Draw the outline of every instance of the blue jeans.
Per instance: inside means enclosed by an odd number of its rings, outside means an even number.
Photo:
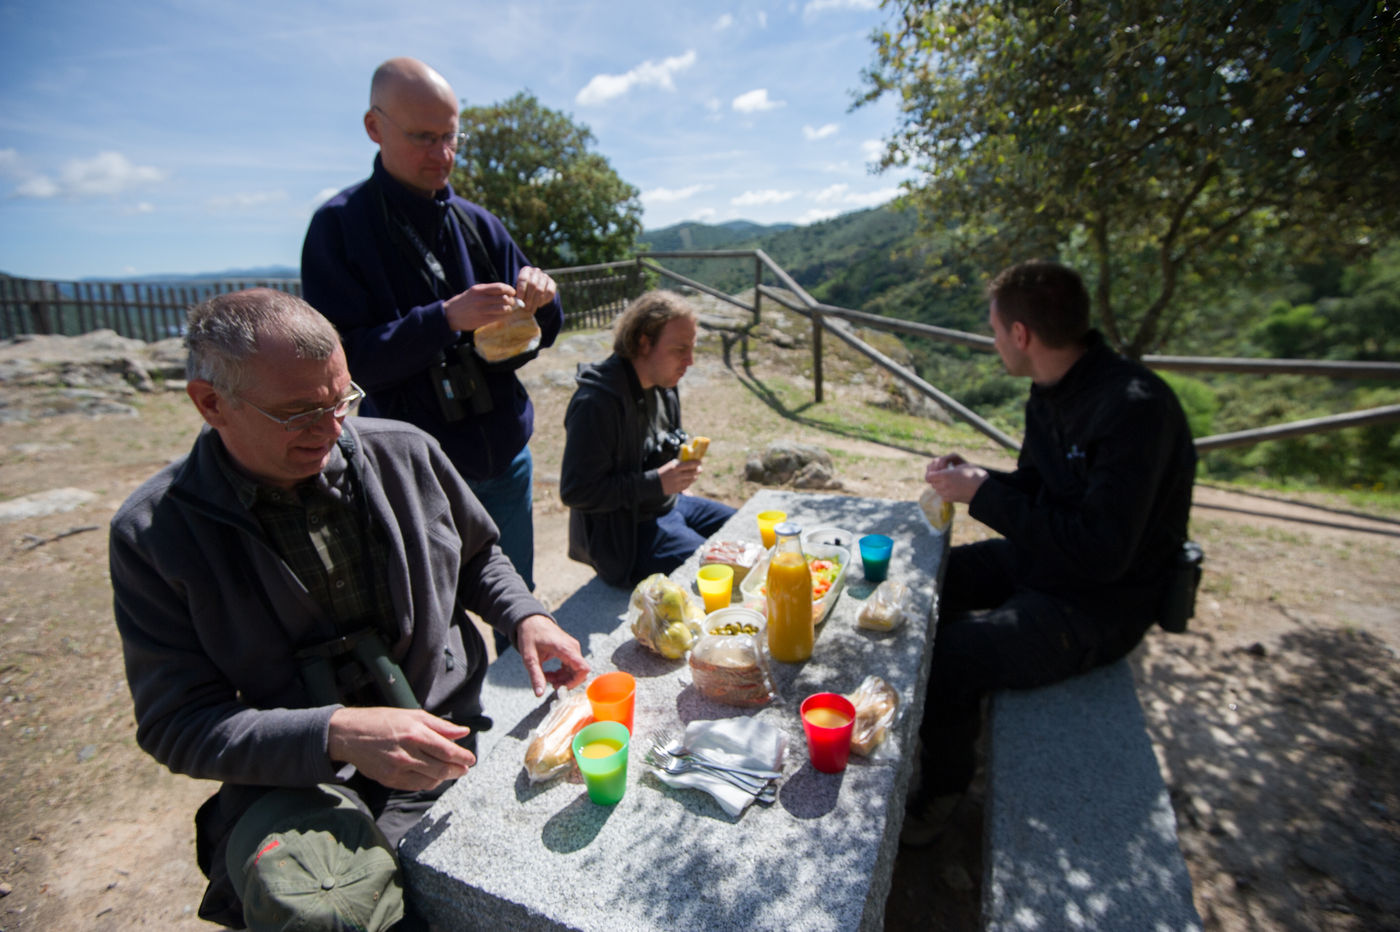
[[[534,538],[532,517],[533,465],[530,451],[527,445],[510,463],[504,473],[494,478],[480,481],[468,481],[469,486],[497,526],[499,537],[499,546],[532,593],[536,587],[533,576]],[[509,638],[494,630],[496,653],[498,657],[510,646]]]
[[[532,457],[527,445],[511,462],[504,473],[492,479],[467,483],[496,525],[499,533],[499,545],[529,589],[534,590],[533,570],[534,542],[532,515]]]
[[[693,495],[680,495],[671,511],[657,518],[644,520],[636,526],[636,554],[632,570],[633,581],[638,581],[654,573],[669,573],[679,566],[735,513],[735,509],[722,503]]]

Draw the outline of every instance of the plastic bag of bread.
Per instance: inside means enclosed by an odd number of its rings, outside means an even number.
[[[944,501],[931,486],[924,489],[919,499],[919,505],[931,528],[938,533],[943,533],[949,531],[954,515],[954,507],[952,503]]]
[[[902,625],[907,619],[912,606],[912,594],[907,585],[897,580],[887,579],[879,584],[875,591],[862,608],[857,619],[858,626],[866,629],[885,632],[894,630]]]
[[[574,734],[592,719],[591,707],[583,686],[579,686],[572,693],[562,686],[558,689],[556,702],[537,727],[532,730],[525,754],[524,765],[531,783],[540,783],[551,779],[567,771],[573,764],[571,744]]]
[[[524,304],[517,299],[517,308],[512,314],[502,320],[486,324],[474,331],[473,340],[476,353],[488,362],[499,362],[528,352],[538,348],[542,333],[532,311],[527,311]]]
[[[679,461],[685,461],[702,459],[707,451],[710,441],[709,437],[699,436],[692,438],[683,444],[679,452]]]
[[[866,678],[855,691],[847,696],[855,707],[856,716],[852,734],[851,750],[863,756],[870,757],[883,742],[896,716],[899,702],[897,693],[880,677],[872,675]]]
[[[733,586],[738,587],[766,551],[757,541],[730,541],[718,540],[705,542],[701,549],[699,562],[701,566],[712,564],[729,565],[733,570]]]
[[[638,643],[668,659],[679,659],[691,648],[702,632],[703,610],[680,585],[659,572],[646,578],[635,587],[630,600],[630,606],[638,612],[630,627]]]
[[[705,621],[707,630],[692,649],[689,658],[692,680],[696,688],[709,699],[732,706],[753,707],[765,705],[777,697],[766,652],[766,631],[764,618],[751,610],[731,608],[708,615]]]

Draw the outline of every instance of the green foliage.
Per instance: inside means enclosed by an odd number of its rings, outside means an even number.
[[[641,229],[639,190],[621,179],[602,155],[589,151],[594,138],[588,127],[573,123],[567,115],[542,106],[535,97],[523,92],[501,104],[464,108],[460,117],[466,140],[450,182],[459,194],[492,210],[502,221],[533,263],[546,268],[607,262],[632,252]]]
[[[923,175],[910,194],[932,231],[953,225],[959,253],[989,272],[1029,256],[1059,257],[1088,272],[1097,319],[1113,342],[1132,356],[1154,351],[1172,334],[1190,331],[1183,307],[1208,307],[1236,283],[1260,281],[1286,251],[1301,255],[1338,244],[1364,250],[1400,229],[1400,161],[1393,156],[1400,116],[1400,21],[1394,0],[1304,0],[1280,5],[1241,0],[1111,0],[1096,5],[1045,0],[906,0],[892,4],[895,27],[877,36],[877,64],[867,72],[867,102],[889,93],[899,98],[902,116],[885,154],[884,165],[914,165]]]
[[[1163,372],[1161,376],[1177,396],[1186,416],[1191,435],[1195,438],[1210,436],[1214,431],[1213,426],[1220,404],[1215,392],[1205,382],[1176,373]]]

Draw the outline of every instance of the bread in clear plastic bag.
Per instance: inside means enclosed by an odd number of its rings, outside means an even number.
[[[695,602],[684,588],[659,572],[646,578],[635,587],[629,605],[638,612],[630,628],[638,641],[647,648],[669,659],[680,659],[694,644],[702,632],[703,608]]]
[[[499,362],[533,350],[539,346],[542,334],[533,312],[525,310],[525,305],[517,300],[518,308],[504,319],[486,324],[476,329],[473,334],[473,342],[477,355],[489,362]]]
[[[887,579],[879,584],[875,591],[862,608],[857,619],[858,626],[866,629],[885,632],[894,630],[902,625],[908,618],[912,605],[912,594],[907,585],[897,580]]]
[[[855,707],[856,713],[851,742],[851,751],[868,758],[881,746],[897,714],[899,701],[898,694],[880,676],[870,675],[848,697]]]
[[[702,545],[699,562],[701,566],[712,564],[728,565],[734,570],[733,585],[739,587],[748,574],[757,564],[766,551],[757,541],[715,540]]]
[[[944,501],[930,485],[924,489],[919,498],[919,504],[924,516],[933,530],[938,533],[944,533],[948,531],[954,518],[954,508],[953,503]]]
[[[689,661],[694,685],[706,698],[732,706],[753,707],[766,705],[777,697],[766,650],[766,628],[762,616],[748,610],[731,608],[713,614],[706,619],[707,632],[701,636],[691,651]]]
[[[563,686],[557,690],[557,700],[541,722],[531,732],[525,755],[524,765],[531,784],[547,781],[565,772],[573,765],[572,740],[575,733],[592,720],[592,711],[583,685],[571,692]]]

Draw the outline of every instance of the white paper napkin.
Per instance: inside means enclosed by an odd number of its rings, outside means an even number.
[[[758,770],[780,771],[788,740],[786,735],[775,726],[748,717],[707,721],[694,721],[687,726],[683,743],[686,750],[718,763]],[[672,787],[698,789],[709,793],[730,816],[737,818],[756,797],[717,775],[699,769],[675,775],[657,771],[658,778]],[[674,744],[671,750],[681,750]]]

